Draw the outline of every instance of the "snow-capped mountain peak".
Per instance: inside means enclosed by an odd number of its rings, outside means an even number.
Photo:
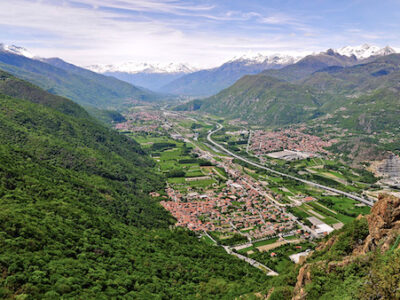
[[[236,62],[240,62],[246,64],[246,65],[263,64],[285,65],[292,64],[296,62],[302,58],[300,57],[296,57],[288,55],[282,54],[278,54],[266,55],[259,53],[256,54],[248,53],[238,57],[235,57],[229,61],[229,63]]]
[[[189,65],[180,63],[145,63],[127,62],[120,64],[96,65],[87,66],[88,69],[98,73],[115,72],[120,72],[133,74],[138,73],[163,73],[176,74],[181,73],[186,74],[191,73],[197,70],[197,69]]]
[[[356,46],[347,46],[336,50],[336,52],[342,55],[349,56],[354,55],[359,59],[365,59],[372,56],[382,56],[392,54],[397,52],[394,49],[389,46],[387,46],[383,48],[381,48],[377,46],[366,44],[362,44],[364,45]]]
[[[8,45],[1,43],[0,44],[0,51],[3,51],[18,55],[24,56],[29,58],[33,58],[35,57],[31,52],[26,49],[25,48],[13,45]]]

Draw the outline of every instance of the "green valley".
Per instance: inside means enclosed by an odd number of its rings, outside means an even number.
[[[399,1],[297,1],[72,0],[0,0],[0,299],[13,300],[103,299],[180,300],[400,300],[400,84]]]

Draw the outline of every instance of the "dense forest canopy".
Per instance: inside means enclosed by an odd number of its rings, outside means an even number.
[[[136,142],[105,127],[88,115],[83,109],[66,99],[48,94],[7,74],[2,72],[0,103],[0,242],[0,297],[24,299],[91,298],[112,298],[116,297],[150,299],[230,298],[257,290],[266,278],[262,272],[228,255],[221,249],[207,245],[185,230],[169,229],[174,220],[154,199],[148,196],[149,192],[163,188],[165,180],[153,172],[153,161],[148,158]],[[23,88],[23,95],[12,89],[13,84]],[[5,95],[11,91],[22,100]],[[35,97],[38,92],[43,93],[44,97]]]

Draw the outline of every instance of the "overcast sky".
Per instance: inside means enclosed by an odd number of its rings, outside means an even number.
[[[340,0],[325,1],[321,0],[221,0],[217,1],[199,0],[74,0],[0,0],[0,42],[22,46],[43,57],[60,57],[75,64],[84,65],[99,63],[119,63],[128,61],[145,62],[186,62],[199,66],[214,66],[234,57],[248,52],[301,54],[349,45],[356,45],[367,43],[381,46],[390,45],[400,49],[400,1]]]

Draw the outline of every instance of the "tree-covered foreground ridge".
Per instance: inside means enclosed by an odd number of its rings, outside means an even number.
[[[144,299],[191,299],[224,298],[228,299],[260,289],[266,277],[262,272],[228,255],[222,249],[208,246],[188,231],[168,228],[174,222],[169,214],[152,198],[148,196],[149,192],[163,187],[163,179],[153,173],[153,163],[144,153],[136,142],[102,126],[77,105],[64,98],[53,96],[31,85],[1,72],[0,122],[0,298],[11,299],[106,299],[111,298]],[[13,98],[4,95],[13,92]]]
[[[155,173],[154,163],[135,141],[103,126],[91,117],[80,106],[69,100],[51,94],[1,71],[0,81],[0,298],[5,299],[322,299],[395,299],[400,297],[400,237],[400,199],[389,196],[381,196],[368,217],[360,217],[329,235],[306,260],[275,277],[269,277],[263,272],[227,253],[220,247],[210,246],[189,231],[171,226],[176,222],[149,193],[164,188],[165,179]]]

